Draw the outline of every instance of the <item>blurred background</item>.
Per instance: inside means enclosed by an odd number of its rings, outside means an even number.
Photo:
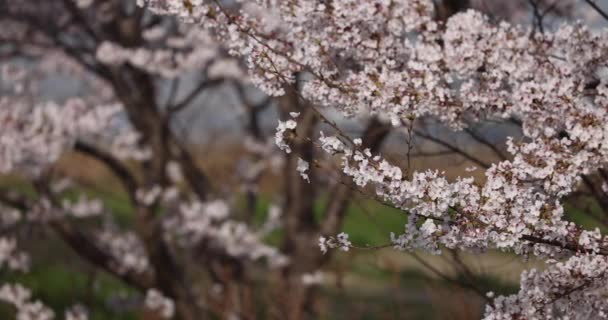
[[[155,14],[129,0],[0,0],[0,107],[5,108],[43,108],[49,100],[61,106],[78,103],[88,107],[118,103],[124,109],[101,134],[80,134],[43,173],[16,169],[0,177],[2,211],[7,211],[13,199],[22,199],[24,204],[37,204],[45,195],[39,185],[70,184],[54,195],[59,202],[97,199],[104,206],[104,216],[67,220],[86,238],[109,228],[117,232],[116,239],[130,233],[139,239],[137,245],[146,248],[154,285],[131,279],[91,258],[52,223],[24,223],[10,230],[32,258],[29,273],[1,270],[0,283],[21,282],[59,315],[76,302],[86,306],[91,319],[161,319],[161,314],[141,304],[147,288],[155,287],[176,301],[178,317],[185,319],[479,319],[488,300],[486,293],[506,294],[517,292],[520,272],[530,268],[542,268],[542,263],[503,252],[465,253],[444,249],[436,256],[421,252],[397,252],[391,248],[336,251],[323,255],[317,245],[319,236],[346,232],[357,246],[386,245],[390,233],[402,233],[408,216],[379,202],[367,193],[354,191],[353,183],[340,174],[337,163],[307,142],[294,141],[293,152],[288,155],[274,147],[275,128],[279,119],[289,119],[289,112],[300,112],[298,131],[300,136],[333,129],[316,116],[296,97],[267,98],[249,83],[243,62],[229,56],[224,47],[204,30]],[[469,128],[455,133],[431,118],[418,119],[410,131],[393,130],[387,120],[373,116],[346,119],[329,106],[320,110],[350,136],[362,138],[364,145],[410,171],[433,169],[445,172],[448,177],[471,176],[483,182],[485,168],[510,156],[504,146],[508,136],[519,138],[521,127],[517,118],[476,123],[472,118]],[[207,238],[184,246],[162,235],[148,236],[155,224],[139,219],[140,208],[153,211],[155,216],[169,216],[178,209],[170,203],[142,204],[137,195],[139,190],[150,190],[155,186],[178,188],[184,199],[192,197],[203,203],[220,199],[229,206],[230,219],[250,228],[263,244],[274,248],[291,263],[273,267],[269,261],[232,253]],[[596,29],[605,26],[608,1],[548,0],[435,0],[438,21],[469,8],[481,10],[497,21],[505,20],[526,25],[541,33],[567,21],[581,20]],[[605,177],[599,173],[586,176],[579,192],[567,198],[567,217],[587,227],[606,228],[606,196],[601,192]],[[295,169],[299,157],[312,161],[311,184],[301,179]],[[137,186],[130,186],[103,155],[112,155],[134,179]],[[183,173],[180,181],[170,181],[164,170],[175,163]],[[14,319],[15,312],[8,304],[0,306],[0,319]],[[156,259],[152,251],[167,247],[167,257]],[[24,206],[24,214],[33,209]]]

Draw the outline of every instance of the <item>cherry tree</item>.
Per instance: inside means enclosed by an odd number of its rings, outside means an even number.
[[[312,143],[290,141],[288,155],[273,146],[285,136],[263,129],[261,115],[271,107],[290,120],[283,126],[285,135],[293,133],[296,118],[301,135],[310,135],[320,127],[320,120],[296,94],[275,99],[258,97],[252,89],[241,59],[228,55],[228,49],[213,33],[170,17],[157,15],[131,1],[56,1],[0,1],[2,76],[0,174],[18,174],[28,191],[3,188],[0,193],[2,225],[0,266],[5,270],[27,272],[38,260],[28,253],[28,232],[32,229],[49,231],[67,245],[79,259],[141,293],[141,305],[165,318],[196,319],[205,316],[254,318],[258,308],[252,292],[260,286],[252,280],[252,271],[261,268],[277,278],[272,295],[281,302],[272,306],[278,318],[300,318],[311,310],[320,269],[331,257],[317,249],[318,236],[338,233],[354,191],[349,185],[310,171],[310,161],[317,153]],[[238,99],[237,113],[242,114],[244,162],[231,178],[214,180],[211,173],[198,163],[184,114],[200,106],[203,94],[227,89]],[[72,151],[105,166],[119,185],[118,192],[125,195],[131,222],[127,228],[116,220],[116,213],[82,180],[57,167],[62,156]],[[60,315],[35,298],[35,293],[17,283],[5,283],[0,290],[0,300],[15,307],[17,319],[86,319],[88,307],[79,301]],[[260,225],[252,222],[260,205],[258,190],[267,171],[282,176],[283,190],[268,209],[266,221]],[[376,152],[391,127],[373,117],[365,127],[361,144]],[[79,92],[60,97],[47,94],[48,79],[66,79],[65,87],[78,86]],[[315,219],[315,205],[323,196],[316,187],[323,184],[331,195],[320,220]],[[280,227],[285,233],[278,246],[270,246],[264,240],[265,236]],[[324,168],[327,174],[342,178],[331,168]],[[240,193],[244,194],[245,206],[239,205]]]
[[[241,6],[229,6],[220,2],[151,0],[141,2],[161,14],[169,14],[211,31],[230,48],[230,53],[245,58],[253,82],[271,96],[297,95],[317,117],[324,119],[321,109],[329,106],[339,109],[346,118],[368,113],[384,117],[398,130],[411,131],[420,117],[431,117],[456,130],[465,130],[470,122],[510,119],[521,124],[523,137],[507,141],[507,159],[489,165],[481,182],[467,176],[451,180],[438,171],[416,171],[396,166],[343,132],[335,123],[326,120],[335,131],[320,136],[293,134],[298,120],[289,120],[278,125],[277,144],[286,152],[291,152],[291,143],[309,139],[340,162],[344,173],[361,188],[371,186],[375,197],[402,210],[410,217],[403,234],[390,236],[390,246],[400,250],[424,249],[438,254],[445,248],[474,251],[498,249],[546,259],[546,271],[531,270],[522,275],[521,289],[516,295],[496,297],[486,308],[486,319],[545,318],[606,318],[606,237],[598,229],[588,230],[564,218],[563,199],[576,191],[588,175],[598,171],[601,176],[606,160],[606,32],[594,31],[580,23],[564,24],[553,30],[538,30],[502,21],[495,21],[476,11],[458,13],[443,22],[436,19],[433,1],[417,0],[389,1],[243,1]],[[322,250],[354,247],[345,234],[322,236],[318,242]],[[600,14],[605,15],[595,3],[587,1]],[[299,173],[308,172],[306,166],[299,165]]]
[[[255,318],[254,290],[259,290],[249,270],[260,267],[277,276],[275,317],[297,319],[310,315],[319,271],[337,248],[347,251],[365,246],[354,242],[340,229],[351,198],[360,194],[401,210],[409,219],[403,233],[387,235],[387,242],[376,246],[405,251],[420,249],[437,254],[447,250],[482,251],[497,249],[546,259],[547,269],[522,273],[521,290],[517,295],[490,297],[485,316],[490,319],[565,317],[578,318],[602,317],[605,306],[606,237],[597,230],[588,230],[564,218],[564,202],[580,191],[581,182],[603,207],[608,200],[604,186],[605,138],[605,35],[576,23],[550,28],[545,19],[562,16],[573,9],[566,1],[554,6],[550,1],[512,2],[503,8],[487,1],[376,0],[372,1],[225,1],[179,0],[100,1],[94,0],[0,1],[2,75],[0,173],[21,173],[34,194],[2,189],[1,267],[25,273],[37,257],[28,255],[22,230],[33,226],[51,230],[83,260],[141,292],[142,305],[166,318],[197,319],[206,316]],[[203,93],[227,88],[238,98],[244,126],[244,164],[233,177],[245,197],[245,210],[238,206],[234,187],[228,190],[197,162],[182,114],[198,105]],[[131,208],[132,228],[121,227],[103,201],[80,191],[87,185],[56,169],[58,158],[71,150],[104,164],[119,182]],[[453,179],[435,170],[414,170],[409,161],[415,137],[431,141],[485,169],[483,180],[465,176]],[[11,283],[0,287],[0,299],[16,307],[18,319],[52,319],[55,314],[22,285]],[[428,120],[466,134],[495,153],[497,161],[490,162],[424,130]],[[282,191],[261,226],[251,222],[259,201],[258,190],[263,174],[274,169],[282,175]],[[507,140],[505,149],[488,141],[474,126],[478,123],[499,121],[521,126],[522,136]],[[80,94],[63,99],[43,98],[44,78],[58,73],[85,85]],[[391,131],[403,135],[408,151],[402,165],[390,161],[380,153],[381,144]],[[348,135],[328,113],[331,107],[346,118],[366,119],[361,136]],[[274,133],[265,131],[261,123],[264,111],[275,107],[281,119]],[[322,184],[331,196],[320,219],[315,218],[314,202],[323,195],[317,188]],[[264,236],[280,226],[285,235],[276,248],[263,241]],[[87,308],[78,302],[63,315],[67,319],[85,319]],[[532,8],[531,28],[501,20],[501,15],[521,23]],[[272,98],[256,98],[251,83]],[[483,9],[489,16],[466,8]],[[66,195],[77,192],[76,201]]]

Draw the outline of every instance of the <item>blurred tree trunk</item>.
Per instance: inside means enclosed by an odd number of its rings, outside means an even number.
[[[282,250],[290,259],[289,265],[281,270],[279,291],[280,297],[284,299],[281,313],[284,318],[298,320],[304,318],[306,313],[310,313],[310,292],[302,283],[301,279],[302,275],[315,269],[318,259],[318,250],[316,238],[318,237],[318,225],[315,219],[316,188],[314,187],[316,179],[313,168],[309,172],[310,183],[302,178],[296,169],[299,157],[311,164],[314,158],[314,146],[310,140],[305,140],[299,137],[313,137],[319,120],[313,109],[299,98],[297,82],[283,97],[279,98],[279,109],[281,116],[285,119],[290,118],[289,112],[299,112],[297,132],[297,136],[290,141],[292,152],[285,155],[285,165],[283,169],[283,191],[285,196],[283,208],[283,218],[284,236]]]
[[[347,209],[353,195],[353,188],[346,184],[338,183],[328,191],[328,201],[322,214],[316,218],[315,206],[321,199],[314,186],[317,179],[313,162],[315,156],[313,142],[298,137],[313,137],[318,129],[319,119],[312,107],[300,99],[295,84],[279,101],[280,113],[284,119],[289,118],[289,112],[299,112],[297,132],[297,136],[289,142],[293,151],[286,155],[283,186],[286,197],[283,210],[284,228],[285,234],[282,246],[283,252],[290,257],[290,264],[281,270],[279,293],[283,307],[280,312],[285,319],[296,320],[316,317],[314,294],[315,286],[304,284],[302,280],[303,275],[317,271],[329,260],[331,253],[323,254],[318,247],[318,240],[321,235],[333,235],[339,232]],[[364,131],[362,138],[364,148],[369,148],[376,153],[392,127],[372,117]],[[299,157],[310,163],[309,175],[310,183],[302,178],[296,169]]]

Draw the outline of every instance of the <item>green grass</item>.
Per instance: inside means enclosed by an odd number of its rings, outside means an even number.
[[[336,254],[328,269],[347,268],[348,288],[342,289],[329,285],[322,288],[323,298],[328,302],[327,313],[334,319],[348,319],[356,305],[357,319],[399,318],[394,316],[405,311],[410,319],[430,319],[435,317],[431,303],[425,295],[429,287],[442,287],[449,288],[454,285],[431,275],[420,266],[414,267],[401,265],[395,270],[378,263],[380,253],[376,250],[353,252]],[[135,312],[120,312],[111,308],[108,303],[117,292],[129,296],[138,296],[135,292],[125,286],[118,280],[102,272],[96,272],[95,281],[91,281],[90,266],[71,263],[78,258],[72,256],[63,245],[51,242],[32,245],[46,252],[43,259],[38,261],[32,272],[24,275],[6,273],[0,275],[0,283],[19,282],[32,289],[36,297],[51,306],[61,319],[64,309],[79,301],[89,307],[94,320],[111,319],[128,320],[137,318]],[[342,231],[348,233],[352,242],[359,246],[388,244],[390,232],[402,233],[408,217],[402,212],[370,200],[353,199],[344,219]],[[120,225],[127,228],[133,225],[132,209],[125,194],[89,188],[76,190],[67,192],[62,196],[72,200],[83,194],[101,199]],[[517,291],[517,283],[504,281],[491,274],[481,274],[475,281],[482,290],[500,293],[511,293]],[[581,211],[571,206],[566,206],[566,217],[588,228],[594,227],[597,223]],[[254,225],[260,226],[265,221],[270,204],[270,197],[260,197],[253,218]],[[9,188],[31,196],[35,194],[33,189],[16,178],[0,180],[0,187]],[[265,242],[274,245],[280,245],[283,235],[282,230],[276,230],[266,237]],[[327,201],[322,199],[314,203],[316,220],[321,220]],[[0,319],[12,319],[11,309],[0,304]],[[407,254],[392,254],[406,260]],[[245,208],[242,199],[238,202],[240,207]],[[456,280],[463,276],[456,274]]]
[[[388,243],[390,232],[399,233],[403,232],[405,224],[407,223],[407,216],[401,211],[386,206],[370,200],[355,200],[348,208],[345,217],[342,231],[349,234],[349,239],[358,245],[378,245]],[[257,204],[253,221],[256,226],[262,225],[266,219],[271,202],[265,197],[260,197]],[[322,218],[327,200],[323,199],[316,201],[314,206],[316,219],[319,222]],[[278,244],[281,238],[282,232],[279,230],[270,235],[266,240],[271,244]],[[240,207],[244,208],[244,203],[240,202]]]
[[[87,306],[90,313],[90,319],[99,320],[111,319],[122,320],[132,320],[137,318],[135,312],[131,311],[114,310],[109,304],[110,300],[121,293],[128,296],[134,296],[134,291],[125,286],[119,281],[102,272],[92,273],[70,268],[60,262],[43,262],[26,274],[6,273],[0,276],[0,283],[20,283],[34,292],[34,300],[40,300],[53,309],[56,315],[62,315],[55,318],[63,318],[64,311],[77,303]],[[5,305],[0,310],[0,319],[11,319],[13,310]]]
[[[390,232],[397,234],[402,233],[407,222],[407,217],[402,211],[385,206],[369,200],[351,203],[346,215],[342,230],[349,234],[349,239],[354,243],[360,246],[371,245],[382,245],[388,243],[390,239],[389,236]]]
[[[124,320],[137,319],[133,311],[119,312],[109,306],[109,302],[121,293],[128,296],[134,296],[135,292],[120,281],[101,271],[94,271],[90,266],[82,264],[76,256],[56,238],[45,234],[43,242],[38,242],[38,238],[34,237],[24,244],[31,250],[34,259],[33,268],[27,273],[6,272],[0,273],[0,284],[7,283],[19,283],[32,290],[34,300],[40,300],[53,309],[57,319],[62,319],[66,309],[77,303],[85,304],[90,312],[90,319],[97,320],[105,320],[109,319]],[[132,224],[131,209],[126,197],[120,194],[85,188],[66,191],[61,195],[61,199],[75,200],[81,195],[100,199],[113,214],[118,224],[127,227]],[[16,176],[4,176],[0,181],[0,188],[30,197],[35,197],[37,193],[31,185],[24,182],[23,178]],[[0,319],[15,319],[13,308],[5,304],[0,304]]]
[[[564,213],[566,218],[570,221],[574,222],[579,225],[586,229],[592,230],[598,226],[602,233],[606,233],[608,230],[607,228],[598,223],[598,221],[592,217],[579,207],[586,207],[589,212],[597,217],[601,217],[606,215],[596,201],[592,198],[580,198],[579,201],[578,206],[574,206],[570,203],[566,202],[564,206]]]

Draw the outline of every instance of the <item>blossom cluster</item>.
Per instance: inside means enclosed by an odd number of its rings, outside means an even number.
[[[141,273],[149,269],[150,263],[143,244],[141,240],[134,232],[121,230],[112,224],[107,224],[104,228],[95,234],[96,239],[101,248],[112,255],[114,263],[111,267],[117,269],[120,273],[125,274],[130,272]]]
[[[564,219],[562,198],[577,189],[581,176],[602,167],[608,161],[608,133],[607,129],[608,79],[605,74],[608,32],[593,32],[581,24],[566,25],[543,33],[505,22],[494,22],[479,12],[469,11],[454,15],[444,23],[434,19],[433,2],[429,0],[366,1],[338,0],[325,3],[310,0],[282,1],[245,1],[237,8],[195,1],[190,8],[181,1],[144,1],[156,13],[176,15],[184,21],[207,28],[225,42],[234,54],[246,59],[254,83],[269,95],[282,95],[295,81],[298,74],[308,74],[301,86],[301,95],[317,105],[337,107],[346,117],[366,113],[382,115],[398,128],[421,116],[431,116],[457,130],[470,122],[491,119],[514,119],[522,123],[524,139],[507,141],[511,158],[492,165],[486,170],[483,184],[467,177],[450,181],[439,171],[406,172],[368,150],[352,149],[340,137],[320,136],[322,150],[341,156],[343,171],[360,187],[373,185],[377,197],[409,213],[409,222],[403,235],[392,235],[392,244],[399,249],[423,248],[439,254],[441,247],[481,250],[496,248],[567,261],[550,264],[548,271],[523,274],[521,293],[515,297],[496,298],[497,307],[488,309],[488,318],[503,319],[537,315],[555,306],[554,292],[560,292],[559,299],[572,299],[551,311],[572,316],[583,308],[589,313],[603,314],[606,304],[597,289],[604,283],[596,274],[582,267],[584,261],[602,267],[608,239],[597,231],[588,231]],[[289,154],[290,149],[284,138],[286,130],[295,128],[296,122],[279,122],[276,143]],[[324,252],[330,247],[350,248],[347,238],[321,238],[319,245]],[[578,294],[591,300],[577,306]]]
[[[26,271],[29,266],[29,256],[25,253],[18,250],[17,246],[17,242],[15,238],[9,237],[0,237],[0,268],[7,268],[11,270],[17,270]]]
[[[326,253],[330,249],[338,248],[343,251],[347,251],[351,248],[352,244],[348,239],[349,235],[343,232],[334,237],[332,236],[327,237],[321,236],[319,239],[319,245],[321,252]]]
[[[164,220],[164,228],[166,232],[166,236],[173,239],[183,247],[191,247],[204,244],[215,250],[219,250],[232,257],[252,261],[265,258],[271,266],[282,266],[289,262],[287,258],[276,248],[264,243],[262,238],[264,234],[253,231],[246,223],[236,221],[230,218],[230,205],[222,200],[204,202],[194,201],[179,203],[175,212]],[[270,214],[270,219],[277,219],[276,214]],[[262,229],[268,229],[273,226],[267,225]]]
[[[21,171],[33,174],[39,174],[46,165],[54,163],[66,150],[71,148],[78,137],[84,137],[93,135],[103,131],[107,127],[111,120],[120,109],[117,105],[88,106],[82,99],[71,99],[62,105],[51,102],[40,105],[31,105],[27,101],[2,97],[0,101],[0,121],[2,125],[0,129],[1,138],[0,147],[0,172]]]
[[[608,262],[605,256],[589,255],[580,255],[563,262],[549,261],[547,270],[539,271],[535,269],[523,272],[520,291],[514,295],[496,298],[491,305],[487,306],[486,319],[494,320],[523,318],[532,319],[566,318],[571,319],[605,319],[608,315],[608,306],[605,302],[606,290],[606,278]]]
[[[13,285],[11,284],[5,284],[0,287],[0,300],[15,307],[17,311],[16,315],[16,319],[23,320],[53,320],[55,315],[51,309],[43,304],[39,301],[31,301],[32,297],[30,290],[18,284]]]
[[[155,289],[149,289],[146,293],[144,304],[148,309],[156,311],[165,319],[171,319],[175,312],[175,308],[174,304],[172,300],[168,298],[163,296],[162,293]]]
[[[298,123],[294,120],[291,119],[286,121],[281,121],[279,120],[275,135],[275,143],[279,148],[287,153],[291,153],[291,149],[289,145],[286,140],[293,134],[293,129],[294,131]]]
[[[55,319],[55,312],[50,308],[39,301],[32,301],[32,294],[30,290],[18,284],[3,284],[0,288],[0,301],[8,304],[16,308],[15,319],[20,320],[51,320]],[[88,320],[89,318],[87,310],[81,305],[75,305],[65,311],[64,320]]]
[[[175,78],[196,70],[208,70],[209,78],[227,78],[240,79],[245,78],[241,68],[236,60],[222,54],[222,49],[219,44],[207,31],[195,28],[186,28],[180,24],[178,34],[168,34],[166,27],[160,26],[144,30],[143,35],[149,47],[142,46],[134,48],[126,48],[116,43],[106,41],[99,46],[96,52],[96,56],[99,61],[109,66],[115,66],[119,67],[128,64],[164,78]]]

